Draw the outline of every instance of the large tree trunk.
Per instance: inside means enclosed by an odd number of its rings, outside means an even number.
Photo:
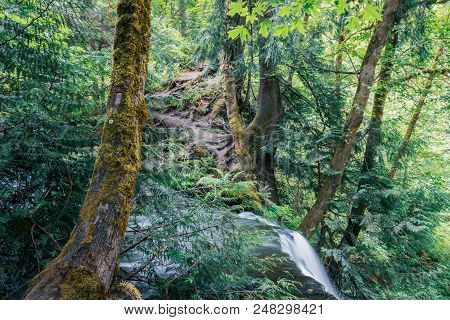
[[[275,73],[276,68],[273,62],[268,58],[266,44],[267,40],[261,36],[259,38],[259,48],[260,52],[259,61],[260,76],[259,95],[259,107],[254,119],[247,128],[247,133],[252,142],[252,155],[254,172],[259,181],[269,188],[271,201],[275,203],[279,203],[277,184],[275,174],[275,161],[274,161],[276,149],[273,143],[273,133],[276,128],[279,119],[282,114],[281,94],[279,85],[279,81]]]
[[[103,299],[108,295],[118,263],[118,257],[121,243],[131,211],[130,206],[134,193],[136,179],[140,166],[141,130],[147,116],[144,95],[148,59],[150,16],[150,0],[120,0],[117,11],[118,15],[114,45],[110,95],[99,149],[90,186],[80,213],[79,219],[68,242],[57,257],[39,274],[34,278],[26,294],[24,299]]]
[[[382,65],[378,78],[377,85],[375,90],[371,120],[368,129],[368,136],[361,171],[361,175],[358,186],[358,192],[366,185],[373,182],[372,175],[372,171],[377,164],[379,158],[378,149],[382,140],[382,133],[381,129],[385,103],[389,90],[389,86],[392,72],[393,62],[398,41],[398,31],[394,29],[383,55],[381,59]],[[340,245],[341,246],[345,245],[354,246],[361,229],[361,223],[364,217],[364,213],[368,206],[368,203],[362,199],[358,199],[352,208],[350,216],[347,222],[347,226],[344,232]]]
[[[241,80],[237,83],[236,78],[243,79],[242,72],[236,72],[236,65],[239,59],[242,59],[243,49],[242,42],[238,39],[231,41],[227,36],[227,31],[238,25],[240,16],[231,17],[226,14],[229,6],[230,0],[224,0],[225,30],[225,36],[223,46],[221,64],[221,70],[224,92],[224,98],[227,111],[228,122],[230,127],[233,140],[234,150],[235,155],[238,162],[238,170],[244,172],[247,178],[251,178],[252,174],[252,164],[243,121],[240,110],[242,99],[241,95],[243,84]]]
[[[356,135],[363,119],[363,114],[367,104],[371,88],[373,84],[374,80],[375,71],[381,52],[385,45],[389,33],[393,26],[396,12],[399,4],[399,0],[385,0],[383,15],[382,20],[377,26],[371,39],[363,61],[359,75],[357,90],[353,102],[353,107],[347,118],[342,137],[337,146],[331,161],[331,168],[333,171],[324,181],[315,204],[305,217],[300,225],[300,229],[308,239],[315,230],[317,226],[323,219],[328,209],[329,202],[334,196],[341,183],[341,181],[345,167],[351,152],[356,142]]]
[[[428,77],[428,79],[423,91],[420,96],[419,101],[413,113],[407,129],[404,136],[402,143],[399,148],[394,158],[393,164],[389,173],[389,178],[394,178],[401,160],[405,153],[410,140],[415,128],[417,122],[419,118],[426,101],[426,99],[432,86],[433,82],[436,72],[431,72]],[[441,47],[437,52],[432,69],[432,70],[436,70],[437,64],[443,53],[443,49]]]

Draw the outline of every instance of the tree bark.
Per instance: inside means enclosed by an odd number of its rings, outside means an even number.
[[[414,111],[403,139],[401,144],[394,158],[393,164],[390,170],[389,175],[390,179],[394,178],[401,160],[405,153],[408,145],[417,123],[426,101],[426,99],[432,86],[434,78],[437,73],[431,72],[429,76],[423,91],[420,96],[419,101]],[[441,57],[443,53],[443,49],[441,47],[437,52],[434,61],[432,69],[436,69],[438,62]]]
[[[239,17],[230,17],[226,14],[229,6],[230,0],[224,0],[225,32],[220,70],[221,72],[224,91],[224,97],[227,113],[228,121],[231,131],[236,159],[238,160],[238,170],[244,172],[247,178],[251,180],[252,174],[252,164],[243,121],[240,111],[240,99],[242,88],[238,93],[237,86],[236,76],[243,78],[234,68],[238,59],[242,58],[243,48],[242,42],[238,39],[231,41],[227,36],[227,32],[239,23]]]
[[[224,88],[224,96],[228,119],[228,123],[230,127],[233,140],[234,153],[238,162],[238,166],[237,170],[244,172],[247,178],[251,178],[252,174],[252,166],[251,157],[248,146],[243,121],[241,116],[236,93],[236,83],[226,54],[223,54],[221,65],[221,71]]]
[[[302,233],[308,238],[312,235],[318,225],[323,219],[328,209],[329,203],[339,188],[345,167],[351,152],[356,142],[356,135],[363,119],[363,114],[368,102],[371,87],[374,81],[375,70],[382,50],[384,47],[389,33],[393,27],[395,15],[399,4],[399,0],[385,0],[382,20],[377,26],[372,36],[362,63],[358,79],[358,85],[353,102],[353,107],[347,117],[342,137],[337,146],[331,161],[331,167],[332,171],[324,181],[318,197],[314,205],[303,220],[299,228]]]
[[[378,153],[378,149],[382,141],[382,133],[381,129],[385,103],[389,91],[389,87],[393,66],[393,62],[398,41],[398,31],[394,29],[384,51],[383,55],[381,59],[382,65],[379,75],[375,91],[371,119],[369,124],[367,141],[358,186],[358,192],[366,185],[372,181],[372,172],[378,162],[379,157]],[[350,216],[347,222],[347,226],[344,232],[340,245],[341,246],[345,245],[354,246],[357,238],[361,230],[361,223],[364,217],[364,213],[368,206],[368,202],[362,199],[358,199],[352,208]]]
[[[150,0],[120,0],[117,11],[118,15],[114,45],[110,92],[101,140],[90,185],[76,225],[68,242],[57,257],[39,274],[34,278],[26,294],[24,299],[102,299],[107,298],[117,266],[120,246],[131,211],[130,206],[134,193],[136,179],[141,162],[140,155],[142,126],[147,117],[144,93],[147,70],[150,30]]]
[[[187,12],[187,5],[186,0],[179,0],[179,8],[180,28],[180,33],[184,36],[186,36],[187,32],[187,21],[188,17]]]
[[[281,93],[278,79],[275,73],[276,65],[268,58],[266,45],[267,41],[264,37],[260,36],[259,39],[259,51],[260,49],[259,62],[260,78],[258,100],[260,104],[254,119],[247,128],[247,133],[252,143],[252,150],[253,166],[254,172],[259,181],[269,188],[271,201],[277,204],[279,203],[277,184],[275,174],[275,157],[276,149],[272,141],[273,137],[273,133],[282,114]]]

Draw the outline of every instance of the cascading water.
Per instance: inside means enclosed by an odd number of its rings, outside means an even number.
[[[225,213],[215,211],[209,212],[204,209],[196,211],[195,225],[186,225],[174,223],[159,222],[163,225],[174,226],[170,231],[176,241],[168,243],[161,243],[162,246],[169,246],[173,250],[181,252],[190,251],[197,238],[220,243],[226,239],[228,233],[209,227],[221,224],[226,231],[236,228],[254,228],[252,232],[263,235],[262,242],[253,248],[253,256],[263,258],[268,256],[289,258],[272,269],[273,274],[265,276],[274,277],[275,282],[287,272],[298,278],[300,286],[297,290],[300,297],[310,299],[328,299],[332,296],[338,299],[342,298],[331,282],[319,257],[311,245],[300,233],[290,230],[250,212],[239,213],[237,220],[235,214],[227,213],[232,220],[224,219]],[[140,290],[146,298],[152,298],[155,293],[155,287],[150,284],[157,279],[167,279],[175,276],[182,271],[179,264],[163,253],[149,258],[149,250],[144,242],[136,247],[133,243],[139,243],[140,231],[145,232],[157,219],[146,216],[133,216],[129,223],[128,236],[131,249],[121,256],[120,266],[125,276],[138,281]],[[151,273],[142,269],[151,261]],[[190,210],[185,216],[191,216]],[[184,203],[182,207],[189,207]],[[179,215],[181,211],[176,211]]]
[[[286,229],[255,214],[250,212],[244,212],[238,215],[240,218],[248,220],[257,220],[264,224],[271,226],[278,232],[283,252],[285,252],[296,264],[303,274],[312,278],[324,286],[325,290],[338,299],[341,299],[341,295],[336,290],[331,282],[329,277],[321,260],[318,255],[305,237],[298,232]]]

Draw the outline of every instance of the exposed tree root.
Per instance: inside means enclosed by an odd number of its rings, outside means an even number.
[[[237,170],[239,166],[236,157],[230,128],[228,122],[220,77],[215,77],[204,79],[200,70],[186,72],[173,82],[166,91],[156,93],[147,97],[153,127],[179,130],[190,137],[189,142],[186,146],[187,151],[206,149],[208,153],[212,154],[218,163],[224,170],[231,171]]]

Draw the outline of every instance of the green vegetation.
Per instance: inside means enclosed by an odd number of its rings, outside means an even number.
[[[95,216],[100,211],[96,192],[92,206],[81,210],[90,184],[104,179],[104,174],[93,167],[108,167],[106,175],[117,173],[106,193],[111,202],[132,196],[135,178],[121,173],[138,170],[142,158],[133,202],[122,201],[132,213],[121,247],[111,245],[123,263],[137,247],[147,258],[130,271],[111,264],[117,289],[122,287],[141,297],[129,280],[148,297],[166,299],[297,299],[299,280],[287,272],[272,278],[284,261],[282,257],[255,258],[253,251],[269,236],[261,231],[248,230],[236,221],[236,214],[248,210],[297,231],[301,227],[323,260],[339,290],[350,299],[450,299],[450,279],[448,90],[449,78],[449,8],[446,1],[397,1],[321,0],[185,0],[151,0],[149,56],[132,60],[127,53],[137,48],[147,52],[145,36],[128,39],[118,26],[130,33],[145,27],[147,20],[133,26],[128,13],[133,4],[148,5],[147,0],[122,0],[122,21],[116,12],[118,1],[94,0],[0,0],[0,299],[18,299],[43,276],[41,272],[57,257],[67,253],[74,241],[82,246],[97,245],[96,236],[105,230]],[[83,265],[74,267],[57,286],[61,298],[84,299],[104,297],[104,279]],[[132,114],[115,112],[123,107],[114,83],[143,73],[147,65],[145,88],[140,77],[130,86],[140,94],[123,98]],[[384,44],[371,38],[382,21],[386,22],[384,3],[394,8]],[[165,277],[157,277],[157,266],[165,259],[174,263],[179,271]],[[75,225],[85,219],[82,239],[69,240]],[[213,138],[193,135],[188,129],[215,130]],[[114,228],[124,233],[127,215],[119,215]],[[372,70],[374,83],[367,89],[358,86]],[[118,131],[102,129],[112,123],[130,139],[120,140]],[[142,103],[145,95],[149,117],[146,121]],[[140,226],[139,218],[144,216],[152,225]],[[118,110],[110,107],[107,101],[120,101]],[[117,27],[116,45],[124,50],[112,50]],[[261,88],[273,88],[267,92],[257,92]],[[126,190],[119,186],[126,179]],[[142,141],[139,123],[143,122]]]

